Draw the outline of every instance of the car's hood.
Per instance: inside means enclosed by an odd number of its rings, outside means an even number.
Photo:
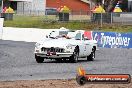
[[[41,47],[57,47],[64,48],[65,47],[69,44],[72,44],[70,43],[74,41],[75,40],[61,38],[59,39],[51,39],[41,42]]]
[[[40,44],[40,47],[55,47],[64,48],[69,45],[74,45],[72,46],[76,45],[80,45],[81,43],[81,41],[80,40],[68,39],[62,38],[56,39],[52,39],[48,38],[46,39],[45,39],[41,41],[37,42],[38,43]],[[97,43],[97,41],[93,40],[89,40],[85,43],[94,44],[92,43]]]

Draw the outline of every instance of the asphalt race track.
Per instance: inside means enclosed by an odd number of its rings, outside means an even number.
[[[99,48],[99,51],[96,52],[96,56],[95,61],[86,61],[86,58],[81,58],[78,63],[67,63],[69,62],[57,63],[56,61],[52,60],[45,60],[44,63],[39,64],[35,61],[34,56],[34,44],[36,43],[22,42],[18,42],[10,41],[0,40],[0,81],[15,80],[31,80],[36,79],[34,80],[55,79],[62,79],[75,78],[76,76],[77,71],[77,67],[82,66],[83,66],[87,73],[108,74],[110,73],[115,74],[122,74],[120,73],[127,74],[131,74],[132,76],[132,49],[120,49],[112,48],[114,49],[103,48]]]

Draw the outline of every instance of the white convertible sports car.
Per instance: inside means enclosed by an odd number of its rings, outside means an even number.
[[[57,37],[54,36],[54,38],[50,36],[51,37],[46,37],[48,38],[44,40],[36,43],[35,46],[35,58],[38,63],[42,63],[44,60],[45,59],[55,59],[56,61],[69,60],[71,62],[78,62],[78,58],[85,57],[87,57],[87,60],[93,61],[95,57],[95,52],[97,48],[97,42],[94,40],[89,40],[88,38],[84,37],[84,32],[83,30],[79,30],[73,33],[75,36],[74,38],[70,38],[69,35],[68,37],[63,35],[64,36],[59,37],[55,36]],[[68,35],[68,33],[66,34]],[[71,32],[70,33],[71,35]]]

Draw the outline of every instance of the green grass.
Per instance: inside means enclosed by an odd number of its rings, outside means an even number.
[[[96,24],[88,22],[81,22],[77,21],[69,22],[59,22],[55,21],[56,19],[56,17],[54,16],[45,16],[47,17],[41,16],[18,16],[14,15],[14,17],[13,21],[4,21],[4,26],[7,27],[15,27],[30,28],[36,28],[51,29],[57,28],[64,27],[74,30],[80,29],[87,30],[103,31],[107,31],[122,32],[132,32],[132,25],[128,25],[114,24],[103,24],[102,28],[101,26],[100,28],[100,24]]]

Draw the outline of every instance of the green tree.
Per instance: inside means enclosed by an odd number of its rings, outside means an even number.
[[[98,4],[102,5],[107,12],[112,12],[112,11],[117,3],[119,1],[122,3],[120,5],[122,10],[125,11],[127,10],[127,4],[128,0],[94,0],[92,1],[95,2],[97,4]]]

